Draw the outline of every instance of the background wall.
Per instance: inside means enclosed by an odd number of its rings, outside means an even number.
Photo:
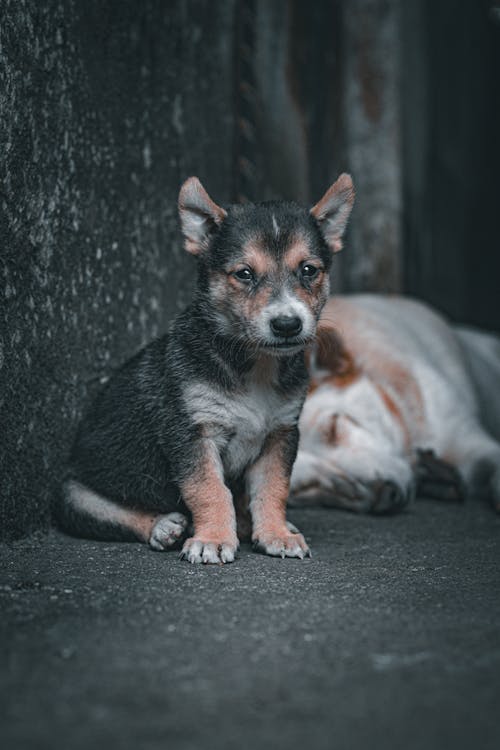
[[[410,291],[430,300],[451,315],[500,329],[495,218],[500,131],[498,73],[500,27],[486,2],[374,0],[213,0],[142,0],[59,0],[0,0],[0,536],[12,539],[46,527],[74,428],[88,400],[116,365],[164,329],[191,294],[194,264],[181,249],[176,213],[176,195],[183,178],[196,173],[217,201],[288,198],[314,203],[341,170],[353,171],[358,196],[345,252],[334,264],[334,288],[346,290]]]
[[[497,231],[500,196],[500,3],[486,0],[439,0],[401,3],[402,70],[402,99],[404,144],[404,288],[414,295],[428,300],[453,318],[500,331],[500,244]]]
[[[1,77],[0,94],[1,130],[1,216],[0,237],[2,306],[0,316],[1,351],[0,524],[4,537],[18,536],[48,525],[50,504],[77,419],[92,393],[113,367],[165,328],[170,317],[190,296],[193,268],[182,251],[177,231],[176,206],[178,187],[185,177],[195,172],[221,200],[229,200],[232,180],[232,32],[234,3],[170,2],[149,2],[54,1],[43,2],[14,0],[0,4]]]

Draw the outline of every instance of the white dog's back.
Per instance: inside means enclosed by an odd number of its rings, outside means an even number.
[[[469,328],[456,326],[455,331],[463,352],[476,392],[479,403],[481,420],[486,429],[498,440],[500,440],[500,338],[492,334],[486,333]]]

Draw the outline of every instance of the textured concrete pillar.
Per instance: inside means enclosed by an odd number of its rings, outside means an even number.
[[[399,291],[401,287],[401,160],[400,137],[401,126],[400,67],[400,0],[342,0],[343,28],[342,33],[343,87],[344,93],[342,109],[345,157],[354,178],[357,192],[357,200],[350,227],[346,256],[342,258],[343,287],[345,291]]]
[[[63,464],[78,418],[91,396],[115,366],[165,328],[174,312],[189,298],[195,269],[182,250],[177,227],[176,202],[179,183],[190,174],[198,174],[215,197],[229,200],[232,180],[232,37],[234,2],[207,3],[183,0],[165,3],[79,0],[1,0],[0,27],[0,535],[12,538],[48,526],[50,502],[57,489]]]

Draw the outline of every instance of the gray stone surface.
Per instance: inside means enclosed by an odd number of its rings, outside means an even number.
[[[271,559],[244,547],[235,563],[224,567],[196,567],[179,561],[174,553],[154,553],[144,546],[71,540],[55,533],[1,547],[0,565],[1,648],[0,691],[2,748],[16,749],[129,748],[295,748],[354,750],[498,748],[500,741],[498,699],[500,684],[500,521],[487,507],[471,502],[461,507],[420,501],[410,512],[391,518],[375,518],[322,510],[297,511],[290,515],[309,540],[315,557],[306,561]]]
[[[0,457],[0,538],[11,538],[48,526],[50,503],[76,422],[90,397],[113,368],[165,328],[170,318],[190,296],[195,268],[182,251],[177,222],[176,201],[181,181],[195,172],[220,201],[230,200],[232,168],[232,46],[233,0],[208,5],[200,2],[131,2],[3,0],[0,4],[0,393],[1,430]]]

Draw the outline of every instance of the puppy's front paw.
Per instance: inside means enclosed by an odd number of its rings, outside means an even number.
[[[168,514],[159,516],[155,522],[150,535],[149,544],[153,549],[160,551],[166,550],[177,542],[183,536],[188,524],[188,520],[186,516],[178,512],[173,512]]]
[[[307,544],[303,536],[293,524],[287,523],[285,527],[274,529],[264,529],[255,534],[253,538],[254,547],[266,554],[283,558],[288,557],[296,557],[302,559],[307,556],[311,557],[311,553]]]
[[[238,541],[233,539],[225,540],[208,540],[204,539],[200,536],[196,536],[186,540],[183,547],[180,557],[191,563],[217,564],[234,562],[238,546]]]

